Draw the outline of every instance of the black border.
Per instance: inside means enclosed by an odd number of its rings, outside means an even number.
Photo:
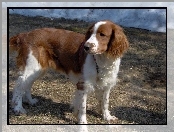
[[[9,42],[9,10],[12,9],[166,9],[166,81],[167,79],[167,7],[7,7],[7,45]],[[9,46],[7,46],[7,125],[83,125],[81,124],[10,124],[9,121]],[[167,80],[166,82],[166,124],[82,124],[85,125],[167,125]]]

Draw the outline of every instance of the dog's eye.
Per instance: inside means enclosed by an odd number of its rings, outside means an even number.
[[[100,36],[105,36],[105,34],[101,33],[100,32]]]

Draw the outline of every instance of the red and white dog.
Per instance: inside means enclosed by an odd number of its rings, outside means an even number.
[[[31,96],[31,88],[34,81],[46,71],[50,68],[52,68],[61,73],[67,76],[77,87],[73,103],[74,109],[74,113],[77,117],[79,124],[87,124],[86,115],[86,106],[87,94],[91,91],[95,90],[96,96],[99,102],[100,110],[102,114],[104,119],[108,121],[116,119],[115,117],[110,115],[108,108],[110,90],[116,83],[117,76],[119,69],[121,55],[128,49],[128,42],[126,37],[121,27],[109,21],[99,21],[91,26],[87,31],[86,35],[84,35],[70,31],[60,29],[48,28],[37,29],[30,32],[25,33],[21,33],[17,35],[10,38],[10,44],[9,46],[11,51],[17,51],[18,55],[16,58],[17,65],[22,73],[19,77],[17,81],[16,85],[13,91],[12,103],[15,113],[26,113],[26,112],[22,105],[22,101],[27,100],[31,105],[37,103],[37,99],[33,99]]]

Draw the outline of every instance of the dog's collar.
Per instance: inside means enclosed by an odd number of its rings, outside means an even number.
[[[93,56],[94,60],[96,64],[96,69],[98,74],[99,72],[99,67],[96,61],[96,59],[94,55]]]

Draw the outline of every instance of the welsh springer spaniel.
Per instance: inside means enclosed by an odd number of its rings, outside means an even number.
[[[100,110],[102,114],[104,119],[108,121],[116,119],[115,117],[110,115],[110,113],[108,109],[110,89],[116,84],[116,80],[119,69],[121,55],[128,49],[128,42],[126,37],[121,27],[115,24],[110,21],[99,21],[91,26],[87,31],[86,36],[82,34],[77,33],[70,31],[60,29],[48,28],[37,29],[30,32],[25,33],[21,33],[15,36],[11,37],[9,43],[10,51],[15,51],[19,54],[16,58],[17,65],[22,72],[21,73],[18,79],[15,87],[13,91],[12,105],[15,113],[26,113],[26,112],[22,105],[22,101],[26,100],[32,105],[37,103],[37,99],[33,99],[31,95],[31,89],[32,85],[36,79],[42,75],[50,68],[52,68],[61,73],[67,76],[77,87],[73,103],[74,109],[74,113],[76,116],[79,124],[87,124],[86,115],[86,106],[87,94],[91,91],[95,90],[96,96],[99,102]]]

